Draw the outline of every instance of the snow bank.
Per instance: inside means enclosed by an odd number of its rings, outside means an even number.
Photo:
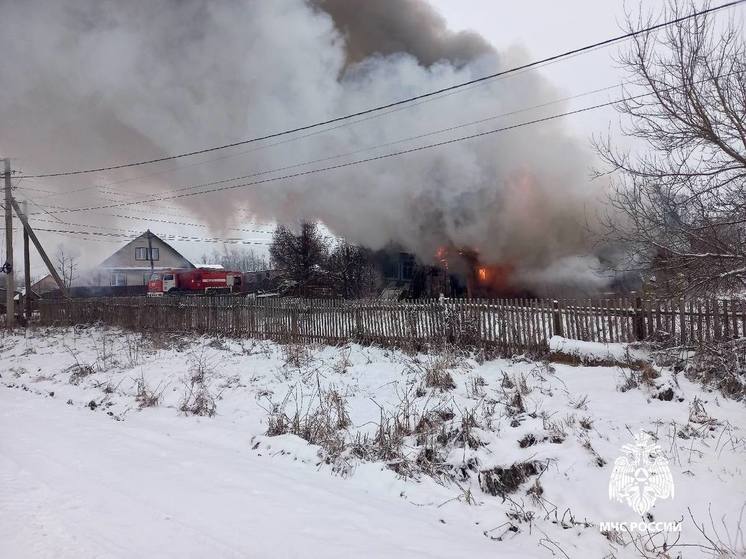
[[[626,364],[645,360],[647,356],[646,352],[632,347],[626,343],[609,343],[593,342],[570,339],[554,335],[549,342],[550,353],[562,355],[577,359],[580,363],[589,364],[603,363],[612,364]]]

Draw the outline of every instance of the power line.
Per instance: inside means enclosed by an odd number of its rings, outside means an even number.
[[[226,155],[158,171],[107,183],[102,185],[96,185],[60,192],[38,189],[32,189],[41,192],[48,193],[49,197],[65,194],[71,194],[96,189],[103,189],[120,184],[201,165],[207,164],[264,150],[322,134],[385,116],[417,106],[430,101],[442,99],[469,89],[475,88],[477,84],[470,87],[444,94],[431,99],[421,101],[408,106],[400,107],[379,114],[375,114],[349,122],[344,122],[336,126],[279,141],[236,153]],[[27,178],[39,178],[38,176],[28,175],[22,175]]]
[[[210,225],[184,222],[178,222],[156,219],[143,218],[117,214],[107,214],[117,218],[169,224],[181,226],[205,228],[209,228]],[[131,230],[125,230],[110,226],[103,226],[91,224],[86,224],[65,222],[58,220],[54,221],[35,217],[30,217],[34,222],[55,223],[62,223],[63,225],[83,227],[103,228],[104,229],[126,231],[133,231]],[[230,227],[229,230],[251,233],[269,234],[273,234],[275,230],[241,228]]]
[[[407,98],[330,119],[248,139],[179,154],[135,162],[81,170],[54,172],[32,175],[22,175],[28,178],[46,178],[77,175],[114,170],[151,164],[193,156],[283,136],[331,124],[411,103],[415,101],[433,97],[440,94],[464,88],[468,86],[489,81],[494,79],[601,47],[609,45],[694,18],[738,5],[746,0],[736,0],[703,10],[696,11],[690,14],[598,42],[505,70]]]
[[[129,208],[128,212],[140,214],[148,217],[142,217],[102,212],[91,212],[91,215],[97,215],[102,216],[144,221],[153,221],[181,226],[204,227],[209,227],[208,225],[183,221],[175,221],[166,218],[173,217],[187,219],[193,218],[194,216],[182,214],[168,213],[162,213],[156,214],[146,211]],[[275,226],[275,222],[263,221],[257,221],[252,219],[247,222],[257,226],[263,226],[272,227],[271,231],[263,230],[265,231],[241,228],[228,228],[235,230],[243,230],[249,232],[272,232]],[[32,202],[36,206],[44,210],[63,210],[70,209],[69,206],[39,204],[38,202]],[[29,218],[55,212],[39,211],[41,212],[31,212],[28,214]],[[32,201],[27,196],[22,200]],[[245,209],[241,211],[248,213]],[[111,201],[118,202],[116,199]]]
[[[602,92],[623,87],[623,83],[603,87],[524,108],[502,113],[463,123],[375,145],[327,157],[304,161],[299,163],[272,169],[260,171],[245,175],[193,185],[173,188],[164,191],[160,194],[192,190],[215,185],[227,183],[254,177],[288,170],[309,165],[342,158],[423,138],[444,133],[494,120],[527,112]],[[66,192],[70,194],[86,190],[97,189],[97,185]],[[108,199],[109,201],[118,202],[119,200]],[[41,190],[39,189],[27,188],[27,190]]]
[[[214,188],[197,192],[184,193],[136,201],[131,201],[105,205],[76,208],[61,209],[53,213],[67,213],[105,209],[150,203],[150,202],[177,199],[253,186],[282,180],[286,180],[353,166],[400,156],[490,135],[545,122],[572,115],[587,112],[616,104],[619,100],[612,101],[524,122],[513,125],[459,137],[395,152],[320,168],[312,169],[295,173],[240,184]]]
[[[100,239],[92,239],[85,236],[86,240],[104,240],[99,237],[111,237],[136,238],[142,235],[142,230],[125,229],[109,226],[102,226],[91,224],[84,224],[65,222],[45,210],[55,221],[35,217],[31,218],[34,222],[59,223],[72,227],[84,227],[96,229],[103,229],[127,233],[127,235],[74,230],[53,229],[34,227],[36,231],[48,232],[67,235],[94,235]],[[251,241],[239,238],[206,238],[184,235],[165,233],[157,233],[160,237],[170,240],[182,242],[191,242],[236,244],[269,245],[270,242]],[[172,222],[154,219],[140,218],[117,214],[109,214],[115,217],[121,218],[138,219],[168,223],[181,226],[208,227],[207,225],[181,222]],[[272,234],[274,231],[240,228],[228,228],[234,230],[257,233]],[[33,204],[42,207],[32,200],[25,199]]]
[[[122,198],[137,196],[152,196],[153,194],[138,192],[111,192],[102,190],[97,186],[92,186],[71,191],[55,192],[47,190],[30,187],[20,187],[20,190],[26,190],[36,192],[46,192],[50,195],[40,197],[43,199],[63,195],[68,195],[79,192],[96,189],[98,191],[93,194],[106,201],[117,202],[122,201]],[[158,210],[167,209],[178,210],[179,208],[155,203]],[[61,207],[59,206],[45,206],[48,207]],[[171,214],[177,216],[179,214]],[[35,205],[42,207],[38,204]]]
[[[449,92],[430,99],[425,99],[407,106],[401,106],[385,112],[371,115],[356,120],[343,122],[335,126],[286,139],[239,152],[153,172],[106,183],[102,185],[94,185],[60,192],[28,187],[23,188],[48,194],[40,198],[45,198],[71,194],[97,189],[101,192],[113,194],[119,192],[108,187],[185,169],[191,167],[203,165],[268,149],[323,134],[385,116],[430,102],[441,99],[470,90],[481,84],[475,84],[459,90]],[[618,87],[621,85],[615,85],[583,93],[536,106],[489,118],[496,118],[542,107],[548,105]],[[130,191],[121,193],[121,195],[148,195],[140,192]],[[243,179],[254,174],[221,181],[226,182]],[[507,77],[519,75],[529,70],[521,70]],[[195,188],[216,183],[204,183],[193,187]],[[566,58],[571,58],[579,55],[575,54]],[[33,176],[23,175],[29,178]]]
[[[170,200],[253,186],[276,181],[290,179],[333,170],[354,166],[366,163],[400,156],[478,138],[527,126],[546,122],[572,115],[587,112],[614,105],[622,101],[628,101],[655,95],[660,92],[649,92],[586,107],[495,129],[485,131],[390,153],[321,168],[311,169],[296,173],[235,185],[225,186],[197,192],[184,193],[136,201],[121,202],[112,204],[79,208],[62,208],[52,213],[67,213],[105,209],[151,203],[155,201]],[[284,168],[266,171],[257,174],[276,172]],[[725,76],[742,73],[735,70]],[[708,81],[713,78],[707,78],[695,83]],[[671,87],[666,90],[681,89],[677,87]],[[376,148],[381,146],[375,146],[362,151]],[[434,134],[429,132],[423,136]],[[452,128],[458,128],[463,125],[459,125]]]
[[[68,195],[84,191],[94,190],[98,190],[97,194],[106,200],[117,201],[102,195],[118,196],[122,197],[129,196],[148,196],[148,193],[132,191],[124,192],[112,190],[105,190],[102,186],[96,185],[68,191],[55,191],[28,186],[16,187],[17,190],[36,192],[46,194],[46,196],[37,197],[37,199],[45,199],[64,195]],[[159,209],[171,209],[176,210],[180,209],[171,206],[159,205]],[[34,202],[38,207],[38,203]]]
[[[105,205],[62,209],[53,213],[67,213],[105,209],[150,203],[154,201],[159,201],[177,199],[259,185],[282,180],[286,180],[339,169],[391,158],[457,143],[463,141],[479,138],[528,126],[554,120],[568,116],[596,110],[600,108],[611,106],[621,101],[621,98],[611,101],[528,121],[523,122],[508,126],[472,134],[438,142],[367,158],[355,160],[348,162],[299,172],[240,184],[214,188],[197,192],[183,193],[136,201],[131,201]],[[627,98],[633,99],[652,95],[647,93]]]
[[[343,122],[335,126],[305,134],[235,153],[225,155],[157,171],[106,183],[101,185],[94,185],[73,190],[60,192],[38,189],[33,189],[50,195],[42,198],[75,193],[96,189],[105,189],[112,186],[177,171],[196,166],[204,165],[264,150],[294,142],[311,137],[323,134],[409,109],[430,102],[446,98],[475,88],[481,84],[477,83],[470,86],[465,86],[461,89],[452,91],[405,106],[401,106],[378,114],[373,114],[348,122]],[[533,68],[542,67],[560,60],[542,63],[535,67],[517,71],[507,77],[514,77],[522,74]],[[588,51],[567,56],[566,58],[572,58],[609,45],[602,45]],[[39,175],[21,175],[28,178],[39,178]]]
[[[264,241],[258,241],[235,238],[205,238],[152,232],[156,235],[163,239],[178,242],[192,242],[222,244],[234,244],[255,245],[268,246],[272,242]],[[77,230],[62,229],[40,228],[34,227],[34,231],[62,234],[93,236],[134,239],[142,235],[142,232],[132,234]]]

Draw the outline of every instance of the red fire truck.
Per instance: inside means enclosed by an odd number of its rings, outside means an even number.
[[[193,269],[176,269],[159,271],[152,274],[148,283],[148,296],[161,296],[165,294],[219,294],[240,292],[242,284],[242,273],[228,270],[211,268],[197,268]]]

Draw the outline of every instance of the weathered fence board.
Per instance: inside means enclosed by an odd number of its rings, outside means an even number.
[[[421,345],[447,342],[493,348],[505,354],[547,351],[549,337],[557,335],[588,341],[611,342],[628,342],[645,339],[661,340],[680,345],[693,345],[746,336],[746,304],[741,300],[700,299],[687,301],[631,298],[572,300],[480,299],[421,300],[417,301],[248,299],[229,296],[213,297],[126,297],[40,301],[41,323],[45,325],[71,325],[97,322],[139,331],[193,332],[266,338],[281,341],[313,341],[331,343],[354,341],[387,345]]]

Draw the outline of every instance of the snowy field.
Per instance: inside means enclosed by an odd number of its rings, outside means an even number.
[[[0,558],[267,557],[491,557],[510,558],[743,557],[746,495],[746,408],[665,369],[574,365],[453,354],[413,355],[371,347],[282,346],[267,342],[194,337],[145,339],[132,333],[100,328],[41,330],[0,338]],[[665,533],[600,529],[601,522],[634,522],[643,520],[627,504],[609,500],[609,479],[620,450],[641,428],[654,436],[668,462],[675,487],[673,498],[657,500],[645,521],[681,523],[681,531]],[[554,340],[553,348],[622,362],[631,354],[622,347]]]

